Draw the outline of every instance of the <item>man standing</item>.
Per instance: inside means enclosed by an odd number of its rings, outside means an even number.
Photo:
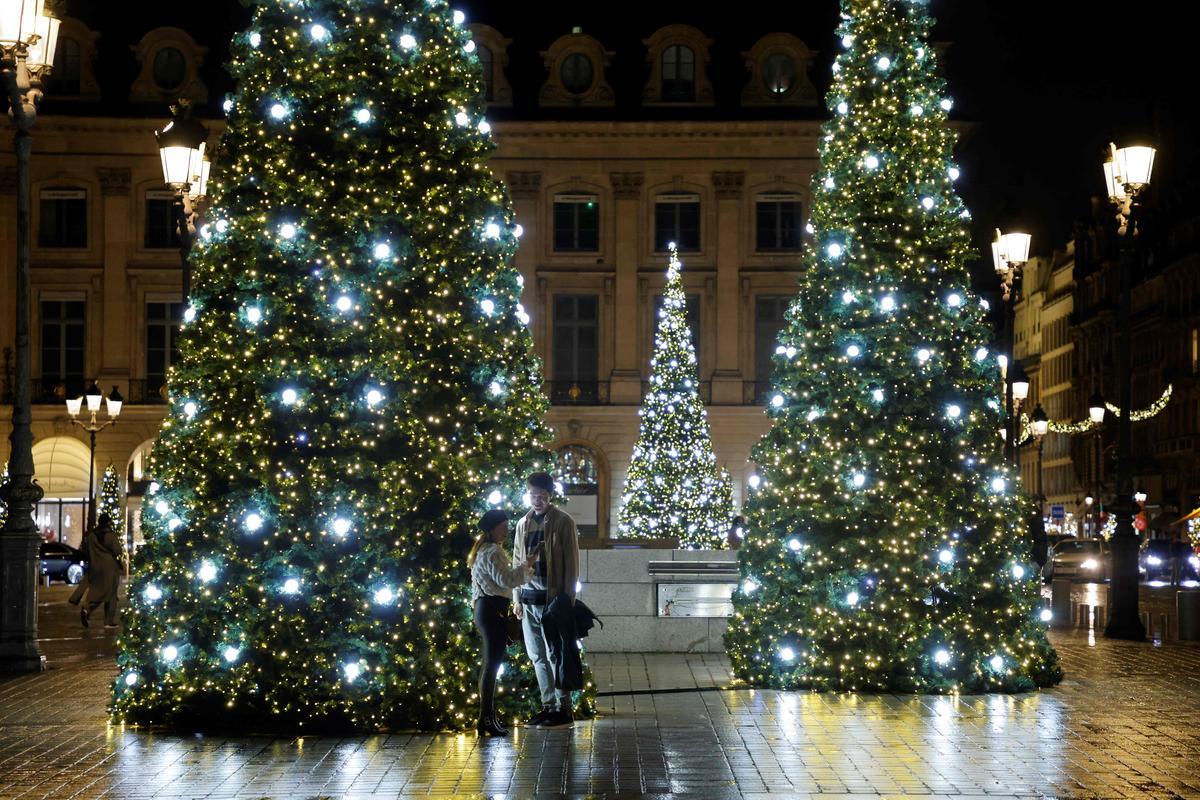
[[[527,554],[541,543],[541,550],[529,582],[513,591],[516,615],[521,619],[526,650],[534,666],[543,706],[525,725],[543,728],[570,728],[573,724],[569,692],[555,687],[555,675],[561,673],[564,646],[559,636],[547,636],[545,617],[549,604],[562,593],[572,605],[575,598],[579,559],[577,530],[571,516],[551,504],[555,484],[549,473],[532,473],[527,480],[530,511],[517,523],[513,551],[513,565],[523,564]]]

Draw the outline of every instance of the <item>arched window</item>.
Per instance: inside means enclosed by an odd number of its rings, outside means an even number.
[[[185,80],[187,73],[187,66],[184,54],[176,47],[164,47],[158,51],[154,58],[153,65],[153,78],[156,85],[164,91],[178,88]]]
[[[763,82],[770,93],[777,95],[783,95],[790,91],[795,84],[797,75],[795,60],[786,52],[777,52],[769,55],[763,60],[762,71]]]
[[[568,444],[557,450],[557,471],[566,501],[564,509],[575,520],[580,537],[596,538],[598,534],[599,524],[600,476],[595,455],[591,449],[582,444]]]
[[[485,45],[477,44],[476,51],[481,68],[481,74],[484,85],[484,100],[490,102],[494,100],[494,58],[492,50]]]
[[[560,74],[563,86],[568,92],[578,95],[586,93],[591,87],[594,79],[594,67],[590,58],[582,53],[572,53],[564,60],[560,69]]]
[[[684,45],[671,45],[664,49],[662,55],[662,89],[661,96],[663,102],[695,102],[695,55],[692,49]]]

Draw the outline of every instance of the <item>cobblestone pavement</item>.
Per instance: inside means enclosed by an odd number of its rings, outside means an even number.
[[[517,731],[510,740],[477,739],[473,734],[401,734],[358,737],[227,737],[140,732],[106,724],[104,705],[113,671],[111,634],[92,627],[82,639],[76,613],[58,588],[47,593],[43,617],[50,671],[0,682],[0,798],[148,798],[496,796],[624,796],[690,794],[702,798],[927,796],[931,797],[1200,798],[1200,647],[1110,642],[1081,633],[1054,635],[1069,677],[1056,689],[1020,696],[913,697],[716,690],[729,679],[724,658],[711,655],[590,655],[601,691],[619,693],[601,698],[602,717],[566,731]]]

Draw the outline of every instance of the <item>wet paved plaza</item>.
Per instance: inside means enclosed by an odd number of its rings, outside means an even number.
[[[601,717],[566,731],[518,731],[508,740],[477,739],[474,734],[407,734],[329,738],[199,736],[140,732],[107,725],[104,704],[112,674],[112,635],[93,628],[83,636],[56,588],[47,594],[45,644],[52,670],[0,682],[0,798],[260,798],[467,796],[626,796],[687,794],[705,798],[931,796],[936,797],[1200,798],[1200,646],[1113,643],[1078,632],[1054,636],[1068,674],[1063,686],[1038,693],[1014,696],[933,697],[811,694],[716,689],[729,681],[725,660],[713,655],[590,655],[601,692]]]

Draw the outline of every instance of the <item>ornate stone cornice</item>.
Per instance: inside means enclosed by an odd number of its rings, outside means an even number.
[[[131,169],[126,167],[97,167],[97,173],[101,188],[101,195],[106,196],[126,196],[130,194],[131,178]]]
[[[641,172],[614,172],[609,174],[614,196],[620,198],[635,198],[641,195],[645,175]]]
[[[734,199],[742,197],[745,173],[741,171],[714,171],[711,177],[717,198]]]
[[[541,172],[535,171],[508,171],[506,175],[506,181],[511,197],[522,199],[535,199],[540,195],[541,179]]]

